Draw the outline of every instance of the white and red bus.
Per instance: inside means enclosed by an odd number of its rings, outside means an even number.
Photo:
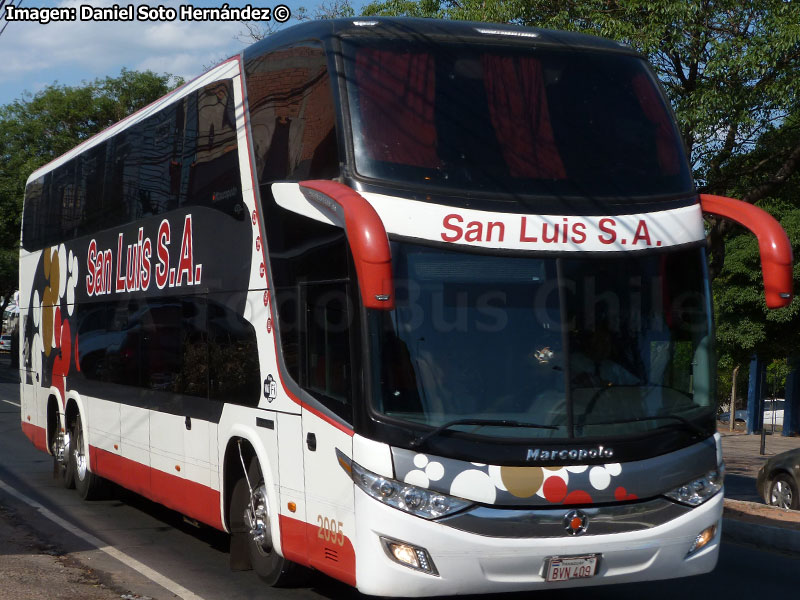
[[[318,569],[369,594],[419,596],[618,583],[707,573],[716,563],[720,537],[723,467],[715,420],[713,330],[702,211],[739,220],[761,239],[767,305],[778,307],[791,300],[791,252],[784,232],[766,213],[735,200],[697,195],[671,109],[644,59],[623,45],[584,35],[475,23],[361,18],[304,24],[276,33],[31,174],[26,190],[20,260],[22,429],[38,448],[53,454],[63,483],[90,499],[106,479],[231,535],[232,566],[255,569],[270,584],[284,584],[301,565]]]

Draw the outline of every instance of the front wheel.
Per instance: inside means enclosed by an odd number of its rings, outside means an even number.
[[[73,472],[74,476],[75,488],[82,499],[87,500],[97,499],[101,495],[102,485],[102,479],[98,476],[92,473],[88,468],[88,458],[86,454],[85,434],[82,425],[81,415],[77,415],[70,440],[69,465],[66,467]]]
[[[236,483],[233,489],[230,508],[230,526],[232,538],[232,547],[238,542],[246,544],[251,566],[263,581],[274,587],[283,587],[294,584],[299,566],[281,556],[273,548],[271,532],[271,519],[278,517],[269,504],[264,479],[261,473],[257,460],[253,458],[248,469],[248,478],[241,477]],[[253,489],[248,488],[248,479]]]
[[[782,473],[776,476],[771,483],[768,496],[769,504],[786,509],[800,509],[800,497],[798,494],[797,486],[791,477],[786,474]]]

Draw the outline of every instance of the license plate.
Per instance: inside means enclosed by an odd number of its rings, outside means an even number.
[[[551,557],[546,560],[546,581],[550,582],[593,577],[596,573],[598,563],[599,555]]]

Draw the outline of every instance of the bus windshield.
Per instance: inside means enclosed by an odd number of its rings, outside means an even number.
[[[692,426],[712,418],[712,341],[708,295],[702,252],[699,248],[605,258],[519,257],[468,253],[393,241],[392,252],[396,283],[396,308],[392,311],[370,311],[369,321],[373,368],[373,409],[379,416],[412,424],[438,427],[456,420],[498,420],[507,424],[461,424],[451,429],[499,438],[601,438],[642,434],[668,426]]]
[[[643,60],[630,54],[557,49],[527,45],[452,44],[427,41],[379,40],[369,36],[353,36],[342,39],[356,172],[363,177],[415,185],[526,195],[621,198],[692,193],[693,187],[680,138],[656,82]]]

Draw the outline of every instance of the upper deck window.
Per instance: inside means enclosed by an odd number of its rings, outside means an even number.
[[[633,197],[688,193],[693,187],[679,135],[655,81],[641,58],[623,54],[514,45],[471,45],[376,39],[364,36],[346,38],[343,42],[356,171],[364,177],[422,185],[532,195],[598,197]]]
[[[277,49],[248,60],[245,67],[250,123],[252,131],[257,175],[260,184],[264,186],[278,180],[330,179],[338,175],[339,165],[335,127],[335,112],[326,56],[319,42],[309,41]]]
[[[23,215],[22,245],[25,250],[31,251],[188,206],[201,206],[213,208],[240,220],[242,204],[232,81],[220,80],[180,98],[148,117],[123,129],[28,184]]]

